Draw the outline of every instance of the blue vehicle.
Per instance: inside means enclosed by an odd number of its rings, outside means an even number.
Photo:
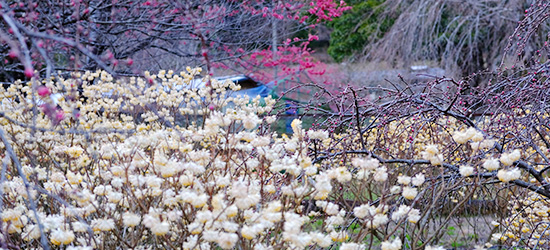
[[[241,86],[241,90],[233,92],[230,96],[246,95],[253,98],[259,95],[260,97],[264,98],[271,95],[273,97],[274,97],[271,89],[266,86],[266,85],[256,81],[249,77],[245,75],[237,75],[233,76],[227,76],[214,78],[219,81],[230,80],[236,84]]]
[[[249,96],[250,98],[254,98],[259,95],[264,98],[270,95],[274,97],[272,90],[264,84],[257,81],[245,75],[235,75],[231,76],[214,77],[213,79],[223,82],[224,81],[229,80],[233,82],[241,87],[241,89],[237,91],[232,91],[227,97],[245,96]],[[185,88],[188,89],[200,89],[206,87],[206,81],[202,78],[193,80],[187,85],[180,85],[172,86],[172,89],[179,91]],[[163,86],[165,92],[170,92],[170,88],[167,86]]]

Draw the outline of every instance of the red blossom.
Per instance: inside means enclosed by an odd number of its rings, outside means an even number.
[[[65,117],[64,111],[62,110],[57,110],[56,114],[55,112],[55,117],[53,117],[53,123],[56,125],[58,125]]]
[[[48,87],[44,86],[40,86],[37,88],[37,92],[40,97],[45,97],[50,95],[51,93]]]
[[[28,78],[30,78],[34,76],[34,71],[32,67],[26,67],[24,71],[25,76]]]
[[[15,50],[11,50],[8,55],[9,57],[13,59],[14,58],[18,57],[19,53],[19,52]]]

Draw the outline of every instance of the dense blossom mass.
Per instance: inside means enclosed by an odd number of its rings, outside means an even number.
[[[56,248],[80,249],[151,248],[214,249],[294,249],[338,247],[342,249],[402,249],[412,242],[398,235],[428,222],[430,212],[421,201],[430,195],[431,190],[447,177],[436,177],[446,169],[451,169],[450,175],[471,182],[479,181],[485,174],[508,184],[525,177],[516,165],[523,153],[516,149],[476,158],[467,163],[427,137],[421,137],[416,144],[415,163],[397,160],[400,155],[399,143],[381,153],[368,150],[344,154],[338,142],[350,140],[359,145],[359,139],[343,132],[329,134],[326,130],[304,129],[303,121],[296,119],[292,122],[290,135],[271,132],[269,126],[277,120],[272,114],[276,100],[267,98],[229,95],[241,87],[230,81],[221,82],[206,78],[204,87],[197,87],[195,78],[202,70],[188,68],[186,72],[161,71],[157,74],[145,73],[145,78],[116,79],[104,72],[75,73],[71,78],[39,81],[17,82],[0,94],[2,113],[1,117],[3,170],[2,177],[2,241],[11,246],[39,248],[41,243]],[[497,144],[480,130],[472,127],[461,130],[455,119],[445,118],[441,121],[457,131],[447,137],[458,145],[468,145],[464,152],[473,155],[493,149]],[[531,227],[511,216],[510,225],[524,233],[532,232]],[[380,130],[365,136],[368,146],[372,145]],[[542,205],[528,213],[540,216],[547,212]],[[495,234],[494,240],[504,240],[518,234]],[[541,200],[535,194],[526,199]],[[419,241],[421,246],[439,249]]]

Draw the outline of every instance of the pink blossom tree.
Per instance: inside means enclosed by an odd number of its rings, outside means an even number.
[[[269,0],[249,1],[236,1],[232,0],[218,1],[201,0],[183,1],[151,0],[101,0],[21,1],[0,1],[3,22],[0,26],[0,53],[3,57],[1,78],[7,80],[33,76],[37,73],[46,77],[56,70],[93,70],[101,68],[113,73],[124,74],[136,74],[144,70],[172,69],[179,70],[187,66],[203,66],[211,75],[216,67],[251,74],[267,68],[277,68],[275,78],[308,70],[313,74],[318,63],[311,59],[308,43],[318,38],[310,33],[316,25],[330,20],[350,8],[342,1],[327,0],[319,1],[302,0],[284,1]],[[308,37],[297,37],[298,33],[304,34]]]

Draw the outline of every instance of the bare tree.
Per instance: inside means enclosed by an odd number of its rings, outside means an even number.
[[[498,1],[494,0],[474,1],[432,0],[418,0],[412,1],[388,0],[377,8],[383,8],[384,15],[394,20],[394,23],[389,31],[380,35],[380,38],[364,47],[363,53],[367,59],[376,59],[388,61],[396,64],[409,65],[417,61],[435,61],[441,64],[449,72],[453,72],[457,76],[465,76],[483,70],[494,70],[501,66],[503,55],[502,51],[507,47],[509,39],[513,36],[519,21],[533,15],[528,11],[524,11],[532,4],[546,4],[539,1]],[[535,48],[544,42],[544,36],[524,41],[526,55],[533,55]],[[545,34],[549,30],[547,24],[543,24],[536,30],[540,34]],[[506,63],[510,66],[513,61]],[[512,44],[514,48],[518,44]]]

